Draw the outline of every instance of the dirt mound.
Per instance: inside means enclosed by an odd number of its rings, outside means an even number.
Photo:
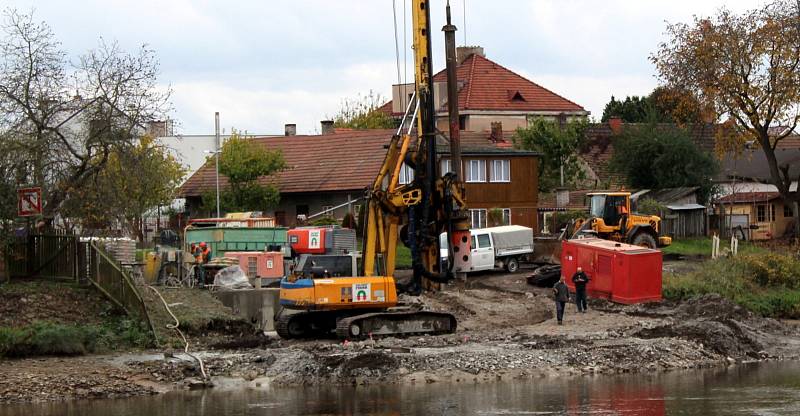
[[[92,287],[79,285],[67,282],[56,282],[37,280],[31,281],[15,281],[9,284],[0,286],[0,326],[19,327],[26,326],[38,321],[46,321],[61,324],[99,324],[103,322],[104,317],[118,312],[110,302]]]

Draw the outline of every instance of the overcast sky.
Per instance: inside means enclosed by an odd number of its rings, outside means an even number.
[[[210,1],[184,0],[138,1],[90,0],[0,0],[0,5],[26,10],[35,9],[36,18],[48,22],[72,58],[97,45],[99,37],[117,41],[132,50],[144,42],[156,50],[161,63],[160,82],[173,88],[174,115],[180,134],[213,134],[215,110],[221,112],[221,125],[260,134],[282,134],[284,123],[296,123],[300,134],[318,132],[319,121],[335,113],[343,98],[374,92],[390,98],[392,84],[397,82],[392,0],[304,0],[282,1],[248,0]],[[759,4],[761,0],[681,0],[659,1],[631,0],[452,0],[458,45],[465,43],[484,47],[488,58],[585,107],[597,119],[612,94],[618,97],[646,94],[658,84],[648,58],[663,38],[665,22],[689,21],[693,15],[707,16],[723,5],[738,12]],[[443,48],[444,1],[431,2],[434,43],[434,71],[444,67]],[[409,81],[413,81],[411,49],[403,46],[403,15],[407,13],[409,0],[396,0],[401,67],[405,48]],[[411,44],[410,30],[405,45]],[[410,28],[410,14],[405,25]]]

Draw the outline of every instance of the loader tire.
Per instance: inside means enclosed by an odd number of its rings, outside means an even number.
[[[657,249],[657,244],[655,238],[647,232],[640,232],[633,238],[632,243],[634,245],[640,246],[652,249]]]

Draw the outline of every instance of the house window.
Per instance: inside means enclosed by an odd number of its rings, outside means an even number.
[[[441,159],[440,162],[440,174],[442,177],[446,174],[450,172],[452,172],[452,163],[450,159]]]
[[[491,178],[491,182],[510,182],[510,160],[492,160]]]
[[[467,116],[465,115],[460,115],[459,118],[459,130],[466,130]]]
[[[322,212],[321,210],[322,216],[333,216],[333,210],[334,206],[332,205],[324,205],[326,206],[322,206]]]
[[[467,160],[465,164],[465,174],[466,182],[486,182],[486,160]]]
[[[792,218],[793,216],[793,212],[791,204],[791,203],[786,202],[788,203],[784,203],[783,208],[783,216],[786,218]]]
[[[299,215],[303,215],[307,217],[309,214],[309,206],[307,205],[297,205],[296,208],[296,215],[301,216]]]
[[[470,209],[471,221],[471,228],[486,228],[486,220],[487,209]]]
[[[756,221],[759,222],[767,222],[767,205],[757,205],[756,208]]]
[[[412,168],[404,163],[403,163],[400,170],[399,184],[404,185],[409,184],[413,181],[414,177],[414,172]]]
[[[502,224],[505,225],[511,225],[511,209],[509,208],[504,208],[502,211]]]

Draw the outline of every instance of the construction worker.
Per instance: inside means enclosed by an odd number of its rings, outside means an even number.
[[[576,304],[578,312],[586,313],[587,307],[586,286],[590,279],[587,274],[583,272],[582,267],[578,266],[576,272],[572,277],[572,281],[575,286],[575,296]]]
[[[195,259],[195,272],[198,286],[202,288],[205,283],[205,264],[204,257],[205,259],[204,251],[207,250],[207,246],[205,242],[200,242],[194,249],[192,253]]]

